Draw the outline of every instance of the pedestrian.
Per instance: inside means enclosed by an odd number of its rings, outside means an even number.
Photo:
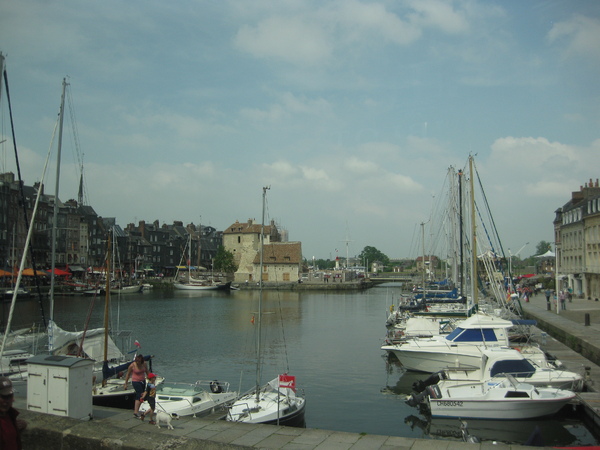
[[[16,418],[20,413],[13,407],[14,397],[13,385],[10,379],[6,377],[0,377],[0,449],[13,449],[18,450],[22,449],[21,432],[27,428],[27,424],[24,420]]]
[[[562,290],[561,289],[559,297],[562,311],[563,310],[566,310],[566,296],[564,291]]]
[[[135,394],[134,412],[133,414],[135,418],[140,418],[139,413],[139,408],[141,404],[141,396],[145,389],[145,385],[146,375],[150,373],[143,356],[144,355],[138,354],[128,368],[124,384],[124,389],[127,389],[128,380],[131,378],[132,382],[132,387],[134,388]]]
[[[148,383],[144,392],[141,396],[141,402],[148,401],[149,408],[145,412],[141,414],[141,420],[143,421],[147,415],[149,418],[149,424],[154,425],[155,423],[153,417],[155,409],[156,393],[156,375],[153,373],[148,373]]]
[[[549,311],[550,307],[550,298],[552,293],[550,289],[547,289],[545,292],[546,301],[548,309]]]

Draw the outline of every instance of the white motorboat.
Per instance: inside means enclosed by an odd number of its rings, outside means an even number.
[[[427,388],[429,395],[425,398],[433,417],[450,417],[463,418],[509,420],[529,419],[554,415],[575,397],[575,393],[571,391],[562,389],[537,387],[529,383],[520,383],[511,375],[507,374],[502,380],[459,384],[443,381]]]
[[[434,373],[449,367],[468,367],[475,369],[480,368],[482,352],[485,348],[494,347],[509,347],[508,329],[514,326],[513,322],[496,316],[478,313],[459,323],[454,331],[446,335],[433,336],[424,338],[416,337],[392,345],[383,345],[381,349],[393,354],[399,359],[405,369],[415,371]]]
[[[483,350],[480,368],[471,370],[463,368],[447,368],[440,372],[431,375],[428,379],[414,383],[412,388],[418,393],[422,392],[427,386],[444,380],[446,385],[457,385],[472,382],[480,382],[497,381],[509,375],[513,376],[518,382],[531,384],[538,387],[551,387],[576,391],[580,391],[583,387],[583,375],[558,368],[554,368],[547,366],[541,367],[530,361],[520,352],[514,349],[495,348]]]
[[[169,414],[175,413],[180,416],[201,416],[212,412],[219,407],[223,407],[223,416],[226,412],[225,407],[237,398],[238,393],[229,390],[229,383],[217,381],[198,381],[193,384],[170,382],[159,384],[156,388],[156,405],[155,412],[163,411]],[[144,402],[139,410],[144,413],[149,409],[148,403]]]

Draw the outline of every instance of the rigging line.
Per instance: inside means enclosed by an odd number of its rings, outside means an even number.
[[[284,350],[286,373],[289,372],[289,360],[287,350],[287,345],[285,332],[285,328],[283,323],[284,319],[282,306],[281,291],[277,288],[277,301],[279,313],[279,322],[282,338],[282,342]],[[271,219],[269,209],[268,199],[265,195],[265,205],[266,215],[268,219],[269,224],[270,236],[271,238],[272,232]],[[271,255],[274,259],[275,255],[275,247],[271,241],[271,239],[269,239]],[[278,285],[279,284],[278,275],[278,271],[274,269],[275,277],[275,284]],[[262,278],[262,272],[261,274],[261,280]]]
[[[38,208],[42,190],[40,188],[37,192],[35,203],[33,209],[33,217],[30,225],[29,226],[23,253],[22,254],[19,270],[9,311],[8,319],[7,319],[4,338],[0,346],[0,356],[3,356],[4,350],[11,324],[17,297],[18,289],[19,288],[26,259],[26,255],[25,248],[30,247],[31,249],[31,238],[35,216]],[[43,183],[51,153],[49,150],[44,166],[41,179],[41,183]],[[42,312],[42,316],[44,320],[44,326],[46,329],[47,326],[43,312],[43,307],[41,295],[39,301]],[[52,137],[56,131],[56,126]],[[38,272],[34,271],[34,275]],[[39,290],[39,283],[38,285],[38,292]]]
[[[475,173],[477,177],[477,179],[481,189],[481,194],[483,198],[486,207],[489,212],[490,210],[491,212],[487,198],[483,189],[482,184],[476,165],[474,163],[475,169]],[[498,244],[501,251],[502,256],[505,258],[506,256],[504,252],[500,238],[493,217],[490,212],[490,219],[492,223],[493,229],[495,230],[496,236],[497,241],[498,239]]]
[[[25,200],[24,185],[22,178],[17,146],[12,110],[12,106],[8,82],[8,75],[6,70],[3,71],[5,85],[5,89],[7,100],[14,151],[19,183],[19,192],[20,192],[25,224],[29,223],[27,211],[27,204]],[[42,300],[41,285],[40,287],[39,277],[36,275],[34,277],[35,281],[44,328],[46,328],[47,324]],[[35,260],[35,255],[33,251],[33,245],[31,241],[29,241],[29,249],[32,268],[35,274],[37,274],[37,266]],[[48,163],[49,155],[48,155],[44,169],[44,174]],[[38,193],[38,199],[43,185],[41,183]],[[52,142],[54,139],[54,134],[56,131],[56,125],[52,138]],[[25,253],[26,249],[24,247],[23,252]]]
[[[82,200],[84,204],[89,204],[89,200],[87,196],[87,184],[84,175],[84,168],[83,159],[84,155],[81,149],[77,123],[76,119],[74,103],[72,98],[72,94],[70,85],[67,85],[67,97],[71,122],[72,134],[72,138],[75,150],[75,155],[77,159],[78,168],[80,172],[80,177],[83,191]]]

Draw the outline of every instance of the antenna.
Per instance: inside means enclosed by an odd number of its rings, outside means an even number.
[[[349,243],[354,241],[348,239],[348,224],[346,221],[346,240],[343,240],[339,242],[344,242],[346,245],[346,269],[348,268],[349,254]]]

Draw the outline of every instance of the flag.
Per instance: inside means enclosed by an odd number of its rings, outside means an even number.
[[[254,324],[255,323],[255,319],[254,314],[251,319],[251,323]]]
[[[141,348],[141,345],[138,340],[135,340],[134,345],[139,348]]]
[[[285,373],[280,375],[279,376],[279,387],[282,388],[287,388],[292,389],[295,393],[296,389],[295,376],[293,376],[289,375]]]

